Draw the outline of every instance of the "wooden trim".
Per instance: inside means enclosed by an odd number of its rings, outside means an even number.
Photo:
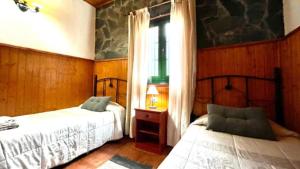
[[[258,41],[252,42],[248,42],[237,44],[225,45],[214,47],[202,48],[198,48],[198,50],[203,51],[215,50],[219,49],[223,49],[234,48],[250,46],[258,45],[262,44],[271,43],[281,42],[293,35],[297,32],[300,31],[300,26],[294,30],[286,35],[284,35],[284,36],[277,39],[270,40]]]
[[[95,62],[104,62],[115,61],[124,60],[128,60],[128,58],[126,57],[121,57],[119,58],[107,59],[103,59],[95,60]]]
[[[139,111],[148,112],[153,113],[151,112],[158,113],[163,113],[168,111],[168,109],[167,108],[163,109],[155,109],[143,108],[145,109],[141,108],[135,108],[135,110]]]
[[[275,43],[283,40],[283,38],[278,38],[280,39],[269,40],[261,41],[249,42],[238,44],[225,45],[221,46],[214,47],[202,48],[198,48],[199,51],[208,51],[212,50],[225,49],[235,48],[242,47],[254,46],[257,45],[271,43]]]
[[[296,33],[296,32],[300,31],[300,27],[299,25],[296,29],[290,32],[286,35],[285,36],[283,39],[284,39],[288,38]]]
[[[92,3],[86,0],[83,1],[90,5],[94,7],[95,7]]]
[[[97,9],[103,7],[112,3],[114,1],[112,0],[103,0],[103,1],[98,3],[94,3],[89,0],[84,0],[84,1]]]
[[[96,9],[103,7],[112,3],[114,1],[112,0],[108,0],[110,1],[105,1],[105,2],[94,5]]]
[[[25,50],[33,52],[44,53],[42,54],[58,55],[66,57],[69,57],[77,59],[85,60],[94,62],[94,60],[89,59],[85,58],[77,57],[76,56],[68,55],[57,53],[46,51],[44,51],[36,49],[25,47],[18,46],[2,43],[0,43],[0,46],[4,47],[8,47],[18,49]]]

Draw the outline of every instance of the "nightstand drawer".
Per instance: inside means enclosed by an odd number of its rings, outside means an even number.
[[[141,111],[136,111],[136,119],[141,120],[149,121],[159,123],[160,121],[160,114],[158,113],[145,112]]]

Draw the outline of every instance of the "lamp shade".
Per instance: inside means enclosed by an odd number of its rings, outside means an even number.
[[[158,95],[159,94],[155,86],[154,85],[150,85],[148,89],[147,94],[156,95]]]

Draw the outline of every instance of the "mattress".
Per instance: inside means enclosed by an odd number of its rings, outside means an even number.
[[[300,139],[293,137],[283,137],[278,141],[271,141],[259,139],[244,137],[206,130],[206,126],[191,125],[187,130],[182,139],[177,144],[159,167],[159,169],[211,169],[287,169],[300,169]]]
[[[51,168],[68,162],[84,153],[88,152],[100,146],[109,141],[119,139],[123,137],[122,126],[124,122],[124,108],[116,104],[110,104],[107,111],[103,112],[96,112],[90,111],[76,107],[31,115],[21,116],[14,118],[20,126],[16,129],[8,130],[0,132],[0,169],[16,169],[21,168],[40,169]]]

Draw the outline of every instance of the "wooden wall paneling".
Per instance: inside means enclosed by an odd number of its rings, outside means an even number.
[[[292,33],[287,36],[281,43],[281,65],[283,77],[283,87],[284,107],[285,119],[287,127],[296,131],[300,132],[300,128],[299,124],[300,120],[300,109],[299,105],[300,101],[300,48],[300,29],[297,29]]]
[[[268,42],[265,44],[253,44],[249,45],[226,48],[198,49],[198,71],[197,77],[204,77],[216,75],[234,74],[249,75],[264,77],[273,77],[273,65],[279,66],[278,60],[277,44],[277,40],[272,42]]]
[[[9,64],[8,62],[9,69],[6,75],[7,77],[8,78],[7,85],[7,100],[6,105],[7,103],[6,110],[4,111],[9,112],[15,112],[16,108],[13,104],[16,103],[18,97],[17,92],[17,86],[15,85],[13,85],[17,83],[17,78],[16,78],[18,74],[18,66],[16,63],[18,62],[18,58],[17,55],[11,55],[11,57],[9,57]],[[5,77],[5,75],[3,76],[0,77]],[[10,55],[9,53],[6,54]],[[0,49],[1,51],[1,47]],[[0,67],[2,67],[1,65]]]
[[[127,63],[128,65],[127,59],[117,59],[113,60],[108,60],[96,61],[94,71],[98,78],[99,79],[110,77],[122,79],[127,80]],[[120,82],[119,87],[119,93],[120,95],[119,100],[120,98],[119,103],[124,106],[126,106],[126,99],[127,83],[121,82]],[[113,96],[112,100],[115,100],[116,90],[116,82],[112,82],[114,87],[112,88],[109,87],[109,83],[106,84],[106,94],[109,95]],[[102,95],[103,90],[102,83],[98,83],[97,90],[98,94],[96,95]]]
[[[96,61],[95,66],[95,74],[98,75],[98,79],[104,78],[107,77],[111,77],[123,79],[127,80],[127,66],[128,64],[127,59],[116,59],[114,60],[108,60]],[[167,108],[168,104],[168,86],[166,85],[157,85],[157,89],[159,93],[160,94],[157,96],[158,102],[157,104],[156,102],[156,106],[162,108]],[[126,106],[126,95],[127,87],[124,83],[120,83],[120,91],[121,99],[120,101],[123,106]],[[112,94],[110,95],[115,96],[115,89],[110,89],[107,83],[106,87],[107,91],[107,94]],[[98,87],[97,89],[98,95],[102,95],[102,84],[98,82]],[[150,96],[147,96],[146,105],[147,106],[151,105],[150,104]]]
[[[206,113],[206,104],[211,103],[211,90],[206,90],[209,89],[210,89],[211,83],[210,81],[204,81],[200,83],[200,82],[197,83],[196,88],[195,99],[193,109],[194,114],[201,115]]]
[[[34,113],[53,110],[75,106],[80,104],[89,97],[92,96],[93,74],[94,61],[70,57],[62,55],[15,47],[3,45],[0,45],[0,90],[0,115],[7,115],[14,116]]]
[[[263,43],[234,46],[224,48],[198,49],[197,78],[201,78],[219,75],[244,75],[262,77],[273,77],[273,72],[275,67],[279,67],[279,50],[277,41],[270,41]],[[216,103],[221,104],[241,107],[246,106],[246,102],[243,99],[242,92],[245,92],[245,85],[244,81],[237,79],[232,79],[233,86],[237,89],[232,92],[224,91],[225,84],[228,82],[224,79],[220,79],[215,82],[215,90],[220,92],[216,98]],[[194,111],[200,115],[206,113],[206,103],[202,103],[208,101],[211,96],[210,89],[210,81],[197,83],[196,102],[195,101]],[[251,91],[251,98],[257,100],[274,100],[274,86],[273,86],[267,82],[263,82],[263,83],[255,81],[249,86]],[[273,110],[268,108],[267,110],[270,117],[274,116]],[[204,101],[203,98],[207,98]],[[261,104],[260,102],[255,104]]]
[[[9,54],[8,53],[6,49],[0,48],[0,80],[0,90],[1,88],[0,96],[0,111],[3,112],[5,111],[6,105],[7,91],[7,87],[8,75],[7,77],[8,71],[8,63],[7,58],[2,57]]]
[[[95,74],[99,76],[98,77],[99,79],[107,77],[112,77],[124,79],[127,79],[127,59],[117,59],[115,60],[110,60],[96,61],[95,66]]]
[[[156,87],[158,91],[159,95],[155,96],[157,98],[157,102],[154,105],[159,108],[164,109],[164,108],[168,108],[168,102],[169,90],[168,85],[156,85]],[[146,102],[146,107],[152,106],[151,105],[151,99],[152,95],[147,95]]]
[[[227,79],[220,79],[216,81],[215,86],[215,92],[216,94],[215,99],[215,103],[218,104],[222,104],[230,106],[236,106],[241,107],[246,105],[245,94],[244,96],[245,90],[245,86],[241,79],[231,79],[231,82],[233,86],[233,88],[231,91],[225,90],[225,86],[227,83]]]
[[[69,62],[67,58],[64,58],[59,62],[57,66],[60,69],[58,70],[57,71],[57,84],[58,86],[56,91],[57,93],[61,93],[64,95],[62,96],[57,98],[57,107],[64,107],[67,103],[68,93],[65,93],[65,91],[70,91],[68,88],[69,87],[73,86],[66,86],[62,84],[68,83],[68,78],[70,76],[65,76],[68,75],[72,76],[72,74],[70,73],[72,70],[72,62]],[[73,91],[69,92],[72,93],[75,95],[79,95],[77,93],[73,93]]]

